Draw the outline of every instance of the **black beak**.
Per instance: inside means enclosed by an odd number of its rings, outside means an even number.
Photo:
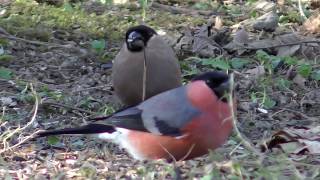
[[[139,39],[135,38],[137,39],[127,39],[127,45],[129,50],[134,51],[141,51],[145,46],[143,39]]]
[[[231,86],[229,78],[228,80],[223,82],[218,86],[214,88],[213,89],[213,90],[218,97],[221,98],[222,101],[227,102],[228,95],[230,92]]]

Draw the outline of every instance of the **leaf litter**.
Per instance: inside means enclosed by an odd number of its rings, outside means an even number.
[[[292,56],[306,60],[314,70],[318,70],[319,45],[318,30],[305,23],[303,27],[309,27],[294,32],[282,23],[271,32],[257,32],[254,18],[239,18],[239,23],[234,17],[208,14],[203,15],[204,11],[195,11],[193,15],[206,19],[201,24],[188,24],[184,22],[170,22],[179,28],[163,26],[162,29],[170,29],[175,38],[170,40],[183,64],[186,62],[183,72],[187,82],[196,72],[211,70],[215,68],[232,70],[235,74],[236,82],[236,96],[239,102],[237,118],[240,131],[251,144],[254,149],[265,150],[263,154],[253,154],[233,135],[224,146],[209,155],[184,162],[179,162],[175,165],[182,171],[176,171],[174,166],[163,161],[136,161],[129,157],[126,152],[113,144],[84,137],[61,137],[49,140],[41,139],[25,142],[14,149],[0,154],[0,175],[7,178],[28,179],[74,178],[79,179],[108,177],[114,179],[126,178],[133,179],[144,177],[148,179],[172,179],[179,176],[185,179],[213,178],[230,179],[236,177],[249,178],[268,178],[273,177],[272,173],[278,173],[278,177],[300,177],[318,178],[320,161],[319,152],[319,81],[312,79],[307,70],[302,73],[300,61],[286,58]],[[109,66],[105,66],[100,52],[104,47],[110,60],[120,48],[121,42],[108,40],[104,45],[100,40],[78,30],[79,26],[73,26],[73,30],[57,28],[40,36],[30,37],[30,33],[26,31],[12,35],[5,30],[1,30],[1,38],[8,39],[9,45],[3,44],[4,54],[13,56],[8,63],[0,61],[0,66],[11,71],[2,72],[1,83],[0,99],[2,110],[0,129],[1,149],[18,144],[38,130],[59,127],[71,127],[86,123],[85,118],[91,115],[91,112],[112,112],[121,106],[113,94]],[[243,9],[247,14],[253,10],[262,15],[270,13],[276,4],[266,1],[258,1],[253,5]],[[21,131],[14,131],[29,124],[35,102],[30,83],[36,90],[40,101],[35,122]],[[168,6],[153,5],[155,12],[149,12],[151,17],[161,17],[158,12],[168,11],[167,7],[173,5],[160,1]],[[87,12],[100,14],[106,13],[99,4],[87,5]],[[176,8],[177,15],[173,15],[178,21],[180,14],[184,16],[185,9]],[[134,12],[129,12],[124,7],[123,11],[129,18]],[[239,59],[247,60],[240,63],[229,63],[231,58],[233,62]],[[289,4],[283,4],[280,8],[295,8]],[[267,55],[257,55],[258,50],[263,50]],[[112,13],[117,14],[120,8],[116,7]],[[310,20],[316,22],[317,18],[311,15]],[[54,34],[51,38],[47,39],[45,34]],[[191,8],[182,2],[180,7]],[[274,57],[285,57],[277,61]],[[300,27],[299,23],[291,26]],[[196,55],[200,58],[189,58]],[[154,23],[151,19],[147,22]],[[3,142],[6,137],[10,138]],[[276,62],[277,66],[272,65]]]

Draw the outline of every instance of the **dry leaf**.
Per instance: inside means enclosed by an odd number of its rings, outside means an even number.
[[[279,43],[280,44],[287,44],[299,42],[303,40],[304,40],[306,39],[302,36],[296,33],[289,33],[281,35],[275,37],[275,41],[276,39]]]
[[[253,5],[255,10],[261,10],[265,12],[271,11],[276,5],[274,2],[264,0],[260,0],[256,2]]]
[[[259,77],[264,75],[265,74],[265,70],[264,66],[260,65],[261,66],[258,66],[252,69],[250,69],[245,72],[245,74],[247,74],[253,78],[255,79],[259,78]]]
[[[234,42],[239,44],[242,45],[247,45],[249,41],[249,36],[245,29],[244,28],[240,28],[235,34],[234,38],[233,39]]]
[[[315,9],[320,8],[320,1],[318,0],[310,0],[310,7],[311,9]]]
[[[268,149],[279,148],[285,152],[287,153],[298,154],[305,154],[303,153],[307,152],[310,154],[320,154],[320,125],[315,127],[288,128],[275,133],[267,143],[267,145]]]
[[[222,28],[223,24],[223,20],[221,16],[216,16],[215,21],[215,26],[214,27],[219,30]]]
[[[307,148],[310,154],[320,154],[320,142],[318,141],[303,140],[299,140],[300,143],[305,145],[305,148]]]
[[[115,4],[124,4],[130,2],[127,0],[113,0],[112,2]]]
[[[266,47],[271,47],[275,45],[278,45],[279,43],[279,42],[272,39],[264,39],[262,40],[258,40],[251,42],[250,42],[249,46],[253,48],[260,49],[262,49]]]
[[[193,52],[201,56],[202,57],[214,57],[221,54],[221,51],[218,44],[212,39],[208,36],[212,33],[210,32],[208,32],[208,25],[203,25],[199,30],[195,32],[193,44],[192,48],[192,52]]]
[[[269,12],[260,17],[255,21],[253,25],[253,29],[261,31],[261,30],[273,32],[277,28],[279,19],[279,17],[275,11],[270,11],[272,12]]]
[[[306,88],[305,83],[306,83],[306,79],[299,74],[298,74],[293,78],[293,82],[296,84],[300,87],[304,89]]]
[[[277,56],[291,56],[295,54],[300,48],[300,45],[295,45],[291,46],[279,47],[278,50]]]
[[[307,19],[303,25],[304,30],[308,31],[308,32],[316,34],[320,34],[320,15],[319,11],[317,12],[315,12],[312,16]]]
[[[301,104],[301,108],[304,113],[308,113],[309,116],[316,116],[320,117],[320,110],[319,112],[320,106],[320,93],[319,89],[315,89],[315,90],[309,92],[305,94],[303,98],[300,103]]]

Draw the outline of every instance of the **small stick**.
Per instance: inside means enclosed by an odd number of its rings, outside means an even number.
[[[145,49],[144,47],[143,51],[144,57],[143,72],[143,82],[142,86],[143,84],[142,95],[142,100],[143,102],[146,98],[146,88],[147,72],[147,62],[145,61],[147,61]]]
[[[37,111],[38,113],[39,100],[37,94],[32,85],[31,83],[30,86],[33,95],[35,99],[35,103],[33,107],[33,113],[31,119],[25,126],[21,128],[19,127],[16,129],[3,139],[4,148],[0,151],[0,155],[1,154],[9,150],[11,150],[16,147],[17,147],[29,139],[31,139],[38,131],[29,136],[13,146],[6,148],[6,141],[15,134],[19,132],[23,131],[31,125],[33,124],[36,119]]]
[[[253,152],[257,155],[259,156],[258,163],[260,163],[262,162],[264,158],[263,154],[258,151],[254,146],[252,146],[250,142],[243,137],[237,126],[237,120],[235,116],[234,108],[233,95],[233,88],[232,88],[234,84],[234,78],[233,74],[231,74],[230,79],[230,93],[229,97],[230,101],[229,102],[229,106],[231,107],[231,111],[232,117],[233,127],[237,136],[241,141],[242,144],[249,150]]]
[[[77,110],[77,111],[90,114],[91,115],[96,114],[98,113],[94,113],[94,112],[79,108],[70,106],[71,105],[60,104],[62,103],[50,102],[49,101],[41,103],[44,105],[49,105],[58,107],[62,107],[73,110]]]

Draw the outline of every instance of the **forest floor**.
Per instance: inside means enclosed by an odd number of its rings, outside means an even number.
[[[222,5],[211,1],[178,1],[162,0],[156,1],[144,8],[134,1],[123,4],[104,4],[90,1],[67,3],[60,1],[38,1],[26,0],[12,1],[1,1],[0,9],[0,179],[106,179],[204,179],[320,179],[320,43],[319,5],[312,1],[302,4],[305,13],[300,12],[298,2],[278,1],[278,4],[267,1],[254,1]],[[32,140],[37,131],[43,129],[75,126],[86,123],[87,117],[111,113],[122,107],[114,95],[110,80],[112,61],[123,43],[123,36],[127,28],[141,23],[142,19],[148,25],[160,32],[176,52],[181,64],[184,82],[188,82],[195,74],[213,69],[233,72],[235,79],[235,91],[238,104],[236,117],[237,129],[223,146],[208,155],[191,160],[173,163],[162,161],[138,161],[133,159],[123,150],[113,144],[82,136],[41,138]],[[257,17],[271,11],[275,7],[279,16],[278,27],[272,32],[263,32],[256,29]]]

